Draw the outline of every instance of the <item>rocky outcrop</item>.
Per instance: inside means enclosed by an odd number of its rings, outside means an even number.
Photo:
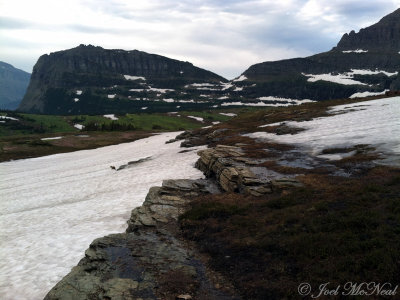
[[[262,160],[248,158],[243,150],[238,146],[219,145],[214,148],[199,151],[200,158],[195,165],[210,179],[188,180],[164,180],[162,186],[150,188],[143,205],[132,210],[127,229],[125,233],[109,235],[95,240],[85,252],[85,257],[46,295],[45,300],[68,299],[74,300],[115,299],[239,299],[230,283],[220,275],[208,269],[203,257],[186,241],[181,237],[178,222],[179,217],[190,209],[192,201],[197,197],[224,192],[241,193],[254,196],[261,196],[277,190],[283,190],[301,186],[299,182],[292,178],[286,178],[276,173],[268,177],[268,169],[258,166]],[[180,137],[193,138],[193,134],[185,133]]]
[[[133,210],[126,233],[110,235],[93,241],[83,258],[76,267],[55,286],[46,296],[45,300],[58,299],[69,299],[73,300],[86,299],[217,299],[240,299],[234,295],[232,287],[217,276],[212,275],[196,251],[179,237],[177,222],[179,215],[186,211],[194,197],[219,192],[218,188],[211,182],[206,180],[166,180],[161,187],[155,187],[151,188],[143,205]]]
[[[218,188],[211,181],[201,180],[192,181],[190,180],[164,180],[162,187],[151,187],[142,206],[134,209],[131,214],[131,218],[129,219],[127,232],[132,232],[143,226],[153,227],[160,223],[167,223],[171,221],[177,221],[178,217],[188,209],[189,205],[193,198],[201,195],[219,192]]]
[[[345,50],[354,49],[352,50],[362,49],[375,50],[373,49],[384,50],[391,52],[398,52],[400,49],[400,9],[397,10],[381,19],[378,23],[364,29],[362,29],[357,33],[352,30],[349,34],[345,33],[337,46],[338,49]]]
[[[248,194],[254,196],[261,196],[265,194],[271,193],[275,190],[279,190],[284,189],[302,186],[302,184],[293,178],[287,178],[277,173],[268,173],[268,169],[257,166],[264,161],[247,158],[245,154],[240,147],[232,146],[218,145],[214,148],[199,151],[199,159],[196,164],[196,167],[203,171],[207,177],[214,178],[222,189],[227,192],[232,192]]]

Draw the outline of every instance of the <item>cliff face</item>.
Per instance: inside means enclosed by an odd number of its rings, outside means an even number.
[[[378,23],[364,29],[361,29],[359,33],[352,31],[348,34],[344,34],[337,46],[338,49],[348,50],[349,49],[367,49],[372,50],[374,49],[385,50],[389,52],[398,52],[400,49],[400,9],[397,10],[381,19]]]
[[[356,33],[353,31],[344,35],[336,47],[330,51],[304,58],[300,58],[271,62],[266,62],[254,65],[243,73],[246,78],[247,85],[257,84],[257,88],[250,88],[246,91],[255,97],[260,96],[277,96],[287,98],[320,100],[351,97],[354,93],[365,92],[373,93],[398,89],[398,72],[400,68],[400,8],[375,24]]]
[[[30,74],[24,71],[15,68],[11,65],[4,62],[0,62],[0,109],[16,109],[21,101],[29,84]]]
[[[60,106],[60,113],[67,113],[70,107],[63,102],[62,98],[69,93],[72,95],[76,90],[88,90],[99,98],[106,97],[114,91],[105,91],[104,96],[101,90],[119,87],[126,94],[130,88],[143,89],[143,81],[155,88],[169,89],[181,88],[188,84],[198,82],[213,82],[226,81],[225,79],[211,72],[194,66],[188,62],[184,62],[153,54],[137,51],[109,50],[99,47],[82,45],[72,49],[41,56],[33,69],[32,77],[26,94],[19,108],[22,111],[34,111],[52,113],[51,107]],[[58,92],[52,96],[51,92],[56,90]]]

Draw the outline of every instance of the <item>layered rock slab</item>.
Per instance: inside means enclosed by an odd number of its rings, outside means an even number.
[[[174,299],[182,295],[191,295],[198,299],[240,299],[235,296],[216,289],[206,273],[208,272],[198,253],[185,242],[179,238],[177,223],[178,216],[189,208],[189,204],[193,197],[219,192],[218,188],[211,182],[206,180],[164,180],[162,187],[154,187],[150,189],[143,206],[134,209],[130,218],[127,231],[123,233],[110,235],[93,241],[82,260],[46,296],[45,300],[62,299],[159,299]]]

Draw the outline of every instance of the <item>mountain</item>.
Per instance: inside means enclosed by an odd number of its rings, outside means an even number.
[[[179,100],[188,102],[185,91],[191,84],[199,84],[203,83],[216,84],[227,81],[223,77],[206,70],[194,66],[188,62],[184,62],[153,54],[149,54],[141,51],[108,50],[100,47],[81,45],[72,49],[41,56],[34,67],[30,83],[26,94],[19,108],[20,111],[56,114],[99,113],[108,112],[126,112],[147,109],[170,110],[176,106]]]
[[[0,109],[4,109],[13,110],[17,108],[21,101],[29,84],[30,74],[26,72],[16,68],[9,64],[4,62],[0,61]]]
[[[389,90],[400,90],[400,8],[381,19],[378,23],[359,31],[343,35],[336,47],[326,52],[307,57],[255,64],[234,80],[229,81],[216,74],[196,67],[189,63],[139,51],[107,50],[100,47],[80,45],[79,47],[41,56],[35,66],[27,92],[19,108],[21,111],[51,114],[89,114],[143,112],[161,112],[196,109],[209,109],[228,106],[284,106],[314,101],[385,94]]]
[[[344,34],[337,46],[327,52],[304,58],[298,58],[272,62],[264,62],[252,66],[242,74],[244,91],[246,97],[258,98],[268,96],[288,98],[320,100],[353,97],[360,95],[371,95],[375,93],[382,93],[386,90],[400,90],[400,78],[398,72],[400,68],[400,8],[380,20],[379,22],[356,33],[352,31],[348,34]]]

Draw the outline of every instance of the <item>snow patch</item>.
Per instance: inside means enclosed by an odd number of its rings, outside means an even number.
[[[387,89],[381,92],[367,92],[369,91],[363,92],[359,92],[354,94],[349,97],[352,98],[360,98],[372,96],[384,95],[384,94],[390,90]]]
[[[79,124],[74,124],[74,127],[80,130],[81,130],[86,126]]]
[[[389,72],[381,70],[376,69],[375,71],[369,70],[370,69],[365,70],[361,69],[351,69],[351,71],[349,74],[353,75],[357,74],[358,75],[374,75],[382,73],[389,77],[393,76],[398,75],[398,71],[394,72]]]
[[[171,91],[176,91],[173,89],[166,89],[154,88],[150,87],[149,90],[152,91],[162,93],[170,92]]]
[[[110,99],[114,99],[116,95],[117,94],[109,94],[108,97]]]
[[[237,116],[237,114],[233,113],[219,113],[220,115],[232,117]]]
[[[139,76],[123,75],[126,80],[140,80],[145,81],[146,79],[145,77]]]
[[[231,88],[234,87],[234,84],[230,83],[231,82],[225,83],[221,82],[220,85],[221,83],[221,90],[223,91]]]
[[[243,81],[249,79],[244,75],[242,75],[236,79],[232,80],[235,82]]]
[[[74,102],[79,102],[79,98],[74,98]]]
[[[308,99],[300,99],[302,100],[296,99],[287,98],[279,97],[270,96],[266,96],[262,97],[256,98],[263,101],[275,101],[284,102],[288,102],[293,105],[297,105],[299,104],[315,102],[315,101]]]
[[[118,120],[117,116],[116,118],[114,114],[108,114],[106,115],[102,115],[106,118],[108,118],[112,120]]]
[[[151,186],[160,186],[163,180],[179,178],[195,179],[203,177],[203,173],[193,167],[197,157],[196,151],[180,153],[179,143],[165,144],[179,133],[164,133],[149,138],[127,143],[90,150],[79,151],[36,158],[0,163],[0,174],[8,174],[0,177],[0,189],[1,199],[0,222],[1,249],[0,254],[0,291],[1,299],[43,299],[48,291],[79,262],[92,241],[97,238],[114,233],[124,232],[132,209],[142,204],[148,191]],[[116,172],[110,169],[110,165],[119,166],[150,156],[153,158],[133,167]]]
[[[57,136],[59,137],[51,137],[45,138],[41,138],[42,141],[51,140],[58,140],[64,138],[61,136]]]
[[[367,50],[358,49],[356,50],[347,50],[341,52],[343,53],[366,53],[369,51]]]
[[[171,98],[167,98],[169,99],[162,99],[164,102],[171,103],[175,102],[175,100]]]
[[[82,95],[83,91],[81,90],[77,90],[76,93],[76,95]]]
[[[400,114],[400,97],[394,97],[337,106],[332,107],[330,112],[340,112],[342,113],[326,117],[317,118],[310,121],[297,122],[291,121],[284,123],[289,126],[307,129],[294,135],[276,135],[272,133],[260,132],[248,134],[249,137],[257,138],[270,139],[282,143],[295,144],[306,149],[314,155],[320,155],[322,150],[328,148],[338,148],[349,147],[361,144],[373,145],[381,153],[387,158],[378,162],[387,164],[400,166],[400,123],[398,117]],[[362,109],[356,108],[363,104]],[[373,122],[370,120],[373,115]]]
[[[140,109],[145,110],[149,109],[147,108],[149,107],[143,107]]]
[[[310,82],[322,81],[326,81],[344,85],[368,85],[366,84],[352,79],[353,77],[352,73],[348,73],[333,75],[332,73],[326,74],[308,74],[302,73],[303,76],[310,77],[307,81]]]
[[[190,116],[187,117],[190,118],[191,118],[196,120],[200,122],[204,122],[204,119],[200,117]]]
[[[20,120],[12,117],[4,116],[0,116],[0,119],[7,120],[19,121]]]

